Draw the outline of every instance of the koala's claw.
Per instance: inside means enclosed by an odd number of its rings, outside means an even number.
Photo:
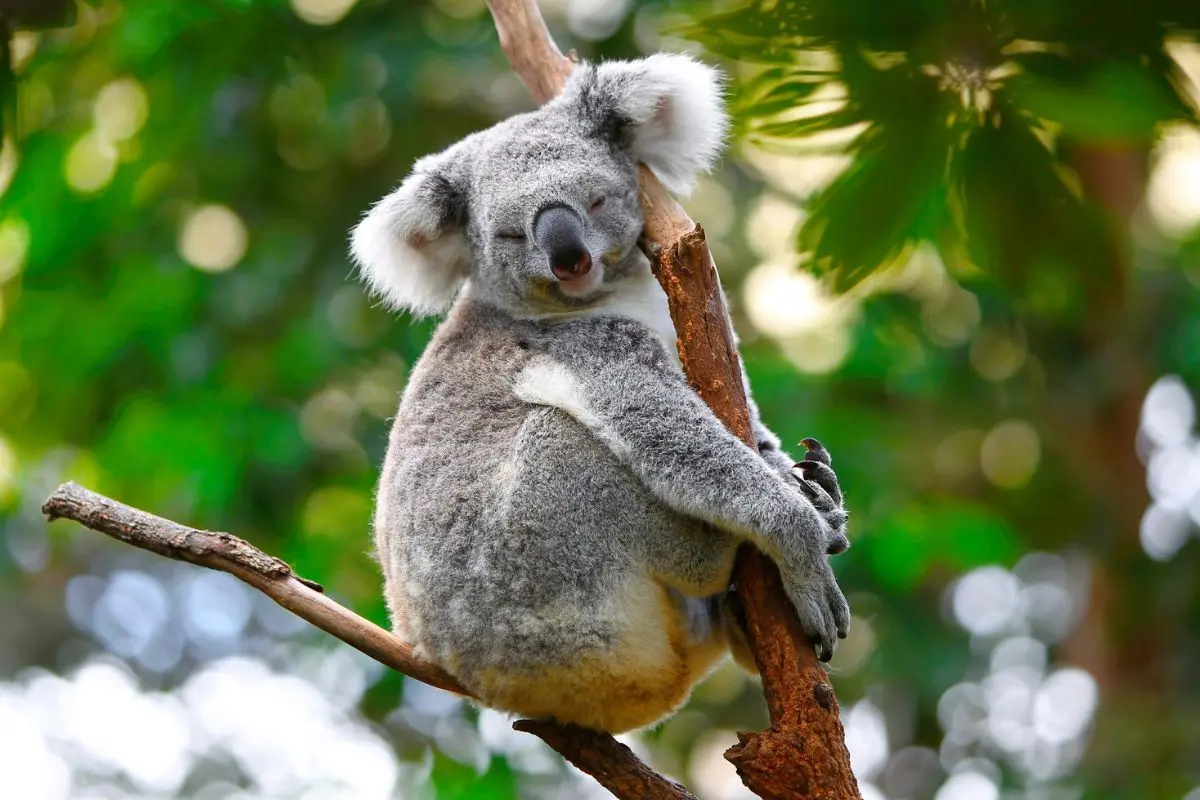
[[[807,449],[806,458],[823,463],[828,466],[831,465],[831,456],[825,447],[819,441],[814,438],[809,437],[802,440],[801,443]]]
[[[836,474],[831,467],[831,454],[817,439],[807,438],[801,442],[807,449],[806,458],[792,466],[792,475],[801,490],[824,519],[829,528],[825,550],[826,555],[835,555],[845,552],[851,545],[844,531],[847,515],[843,505],[844,499]]]
[[[850,544],[849,540],[844,534],[839,532],[833,535],[828,542],[826,550],[826,555],[837,555],[846,552],[849,548]]]
[[[836,475],[829,465],[820,461],[810,459],[801,462],[795,466],[802,471],[805,479],[821,487],[834,503],[840,505],[843,500],[842,493]]]

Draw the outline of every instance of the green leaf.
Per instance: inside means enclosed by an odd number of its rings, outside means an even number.
[[[840,109],[811,116],[789,120],[770,122],[754,125],[749,130],[748,135],[753,137],[784,138],[797,138],[819,132],[845,128],[858,121],[858,116],[848,109]]]
[[[820,273],[833,273],[837,289],[846,290],[888,263],[906,247],[922,238],[936,238],[949,223],[946,209],[946,171],[953,142],[951,129],[933,120],[923,130],[914,126],[897,130],[876,126],[867,130],[857,141],[853,164],[810,202],[810,212],[798,235],[799,251],[811,253],[813,267]]]
[[[824,83],[808,80],[790,80],[779,84],[761,96],[751,100],[743,101],[744,105],[735,108],[735,112],[746,118],[761,118],[770,117],[802,106]]]
[[[1150,72],[1140,65],[1127,62],[1113,62],[1102,66],[1076,79],[1057,79],[1033,72],[1014,77],[1006,86],[1013,102],[1028,113],[1061,126],[1064,134],[1083,141],[1130,140],[1149,140],[1157,126],[1186,112],[1177,94],[1161,76]]]

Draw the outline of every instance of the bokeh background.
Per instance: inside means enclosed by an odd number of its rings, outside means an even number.
[[[853,548],[835,562],[856,619],[831,668],[856,772],[866,800],[1200,799],[1200,459],[1194,395],[1200,385],[1200,3],[1159,0],[780,0],[737,11],[727,3],[543,0],[557,42],[591,59],[686,49],[728,70],[738,136],[720,168],[686,203],[706,230],[729,292],[750,375],[766,420],[790,443],[813,434],[830,446],[851,507]],[[416,158],[532,104],[502,57],[483,0],[91,0],[4,1],[9,60],[0,169],[0,796],[8,798],[585,798],[596,790],[535,738],[512,732],[506,719],[389,672],[300,622],[231,578],[144,554],[68,523],[45,524],[38,506],[66,478],[191,525],[234,531],[284,559],[365,616],[386,623],[367,527],[389,415],[434,323],[386,314],[364,295],[346,258],[347,232],[361,213],[400,180]],[[699,688],[689,706],[657,729],[628,738],[643,756],[711,800],[745,796],[721,751],[765,718],[757,684],[727,665]]]

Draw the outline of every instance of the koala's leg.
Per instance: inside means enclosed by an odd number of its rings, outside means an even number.
[[[727,630],[721,615],[723,592],[703,598],[687,596],[677,590],[670,589],[679,608],[684,634],[681,651],[684,657],[689,677],[689,685],[694,685],[703,679],[729,651],[730,643]]]
[[[651,575],[660,582],[691,598],[708,598],[722,593],[730,583],[738,541],[727,532],[693,518],[676,517],[674,519],[646,530],[639,540],[640,555]]]
[[[732,628],[724,607],[739,542],[728,533],[698,520],[670,514],[673,518],[648,527],[638,539],[639,555],[654,579],[668,587],[675,599],[685,632],[684,642],[689,674],[697,681],[706,674],[732,649],[736,660],[744,665],[742,658],[748,658],[752,669],[754,661],[741,630]]]
[[[526,401],[555,406],[573,416],[603,441],[666,506],[684,515],[700,519],[755,544],[779,565],[786,589],[806,632],[817,642],[819,654],[827,660],[846,633],[850,618],[849,609],[825,557],[831,543],[841,536],[845,517],[840,508],[824,513],[793,488],[755,452],[731,434],[666,361],[666,354],[641,326],[612,321],[586,339],[572,337],[573,352],[561,352],[564,362],[542,361],[531,364],[517,380],[516,393]]]
[[[686,596],[676,590],[677,601],[683,606],[686,622],[689,664],[692,675],[703,676],[724,654],[729,653],[741,668],[752,675],[759,674],[754,653],[749,643],[744,612],[738,594],[731,588],[717,594],[702,598]]]

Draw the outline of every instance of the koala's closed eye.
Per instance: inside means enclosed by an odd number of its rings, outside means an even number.
[[[599,197],[593,198],[589,206],[589,213],[594,215],[603,209],[607,198],[601,194]]]
[[[524,231],[506,230],[496,232],[495,236],[497,239],[516,242],[524,241],[526,238]]]

